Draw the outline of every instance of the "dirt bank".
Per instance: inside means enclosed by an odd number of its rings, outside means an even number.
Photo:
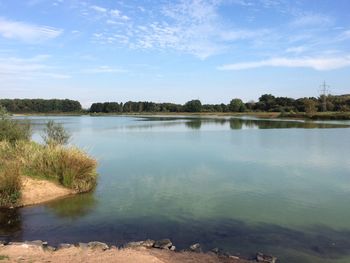
[[[37,204],[45,202],[64,197],[69,195],[76,194],[75,191],[58,185],[52,182],[45,180],[34,179],[27,177],[23,177],[22,180],[22,191],[21,189],[22,195],[21,200],[18,206],[24,206]]]
[[[2,262],[49,262],[53,263],[70,262],[103,262],[105,263],[110,262],[123,263],[121,262],[144,263],[200,263],[204,262],[213,263],[248,263],[249,261],[235,258],[223,257],[219,257],[214,254],[209,254],[189,252],[175,252],[168,250],[153,249],[138,247],[140,248],[127,248],[125,249],[111,248],[104,251],[101,249],[85,248],[72,246],[72,247],[60,249],[56,251],[50,251],[39,246],[25,244],[20,244],[7,245],[0,247],[0,258],[2,258]]]

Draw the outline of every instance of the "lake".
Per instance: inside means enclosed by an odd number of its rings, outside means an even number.
[[[39,141],[44,124],[50,119],[63,124],[72,134],[71,143],[83,148],[98,160],[98,186],[94,192],[21,209],[0,211],[0,238],[8,240],[45,240],[54,245],[63,242],[72,243],[96,240],[119,245],[135,240],[170,238],[179,250],[198,242],[206,250],[218,247],[237,255],[250,257],[259,251],[279,257],[282,262],[350,262],[350,121],[336,122],[313,122],[278,120],[262,120],[249,117],[235,118],[150,116],[140,117],[121,116],[95,117],[86,116],[70,117],[63,116],[49,117],[31,117],[35,140]]]

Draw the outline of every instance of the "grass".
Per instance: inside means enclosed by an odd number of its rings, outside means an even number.
[[[20,168],[18,163],[14,161],[1,160],[0,165],[0,207],[10,207],[16,205],[20,197],[21,180],[20,179]]]
[[[9,257],[6,255],[0,255],[0,260],[9,260]]]
[[[350,120],[350,112],[316,112],[309,116],[305,113],[301,113],[303,112],[299,113],[286,113],[282,116],[280,117],[295,118],[303,119],[322,120]]]
[[[14,144],[7,141],[0,141],[0,206],[9,206],[16,205],[20,196],[20,176],[28,176],[36,178],[49,180],[55,182],[80,193],[90,191],[95,187],[97,179],[97,174],[96,170],[97,164],[96,160],[88,156],[85,152],[74,147],[67,147],[60,145],[43,145],[29,141],[19,141]]]

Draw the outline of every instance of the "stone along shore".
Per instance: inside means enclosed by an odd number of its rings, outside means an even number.
[[[149,240],[128,243],[119,248],[115,246],[109,246],[104,243],[96,241],[87,243],[70,244],[64,243],[60,244],[56,247],[51,246],[46,242],[40,240],[21,242],[7,242],[0,241],[0,259],[4,262],[50,262],[54,263],[59,262],[108,262],[157,263],[195,263],[199,262],[218,263],[241,263],[256,262],[275,263],[277,259],[276,257],[265,255],[261,253],[257,253],[255,258],[249,259],[242,259],[216,248],[204,253],[198,243],[191,245],[188,249],[177,251],[173,243],[168,239],[164,239],[155,241],[148,239]]]

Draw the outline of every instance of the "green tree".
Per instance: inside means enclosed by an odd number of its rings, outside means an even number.
[[[46,124],[45,130],[44,128],[44,133],[42,136],[43,139],[47,145],[62,145],[67,144],[70,138],[70,134],[66,131],[62,125],[51,120]]]
[[[317,111],[316,102],[313,100],[309,99],[305,99],[304,102],[304,108],[307,115],[307,116],[312,117]]]
[[[246,106],[245,105],[241,99],[235,98],[236,99],[232,99],[229,105],[229,107],[230,111],[235,112],[244,112],[246,110]]]
[[[187,102],[186,102],[184,106],[184,110],[187,112],[201,112],[202,108],[202,105],[200,100],[192,100]]]

